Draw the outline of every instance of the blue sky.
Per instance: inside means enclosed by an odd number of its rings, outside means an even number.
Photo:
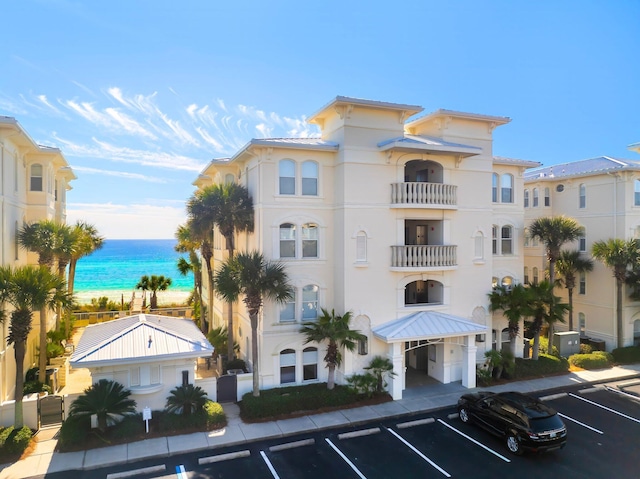
[[[106,238],[170,238],[185,218],[184,202],[195,191],[191,183],[210,159],[230,155],[255,136],[317,136],[318,130],[304,119],[337,95],[420,105],[428,112],[440,108],[511,117],[513,122],[495,131],[494,154],[553,164],[604,155],[640,160],[626,145],[640,141],[640,2],[634,0],[602,1],[541,1],[423,0],[388,2],[372,1],[215,1],[111,0],[107,2],[60,0],[21,0],[2,5],[3,29],[0,39],[0,114],[15,117],[38,143],[60,147],[78,177],[68,195],[68,220],[80,218],[95,224]]]

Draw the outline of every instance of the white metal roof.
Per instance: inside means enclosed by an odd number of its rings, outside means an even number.
[[[162,360],[174,358],[196,358],[210,355],[214,349],[193,321],[156,315],[140,314],[103,323],[87,326],[71,358],[71,365],[77,367],[87,367],[128,362]]]
[[[428,311],[420,311],[373,328],[374,335],[388,343],[420,340],[473,335],[486,333],[489,329],[485,326],[453,315],[440,312]]]
[[[457,153],[466,156],[476,155],[482,152],[481,148],[457,143],[449,142],[439,138],[423,135],[409,135],[407,134],[401,137],[394,138],[378,143],[378,147],[383,151],[391,149],[414,150],[419,150],[443,152]]]

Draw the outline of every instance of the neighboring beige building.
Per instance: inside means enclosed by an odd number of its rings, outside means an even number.
[[[59,149],[37,145],[15,118],[0,115],[0,265],[15,267],[28,264],[37,264],[37,256],[20,248],[16,239],[17,233],[23,224],[45,219],[53,219],[64,222],[66,218],[66,192],[71,188],[69,184],[75,177],[67,162]],[[0,327],[0,404],[13,399],[15,387],[15,364],[13,347],[6,344],[10,320],[6,320]],[[38,313],[34,313],[33,329],[27,344],[27,352],[25,360],[25,369],[35,365],[37,340],[40,320]],[[56,322],[53,316],[47,319],[50,327]]]
[[[525,174],[525,214],[527,225],[536,218],[545,216],[564,215],[575,218],[585,229],[585,234],[575,244],[566,245],[565,249],[577,249],[590,257],[594,242],[614,238],[628,239],[640,237],[640,162],[636,161],[606,157],[578,161],[530,170]],[[609,351],[617,346],[616,319],[616,286],[611,269],[594,259],[594,270],[579,277],[573,297],[574,311],[574,329],[580,332],[582,336],[605,341]],[[530,241],[525,244],[525,269],[523,274],[531,282],[544,279],[546,262],[543,245]],[[626,290],[623,303],[624,345],[632,345],[640,339],[640,302],[630,301]],[[566,288],[555,290],[566,299]],[[567,329],[568,325],[558,325],[558,330]]]
[[[509,122],[509,118],[441,110],[407,121],[423,110],[420,106],[337,97],[309,118],[321,131],[321,138],[273,138],[252,140],[231,158],[213,160],[193,184],[199,187],[234,180],[248,187],[255,205],[255,232],[237,239],[238,249],[260,249],[267,259],[283,261],[295,289],[295,299],[283,307],[266,302],[259,331],[261,388],[326,380],[323,345],[306,344],[299,330],[302,322],[315,319],[321,307],[353,313],[353,326],[368,336],[355,353],[347,353],[337,375],[338,382],[362,370],[376,354],[391,358],[397,377],[390,381],[389,391],[396,400],[416,375],[426,374],[444,383],[460,380],[465,387],[475,387],[476,364],[483,362],[485,349],[502,347],[506,319],[489,314],[487,296],[495,282],[522,282],[524,251],[523,172],[539,163],[492,156],[493,129]],[[241,348],[240,356],[251,362],[250,325],[243,302],[235,306],[235,336]],[[216,325],[227,319],[225,306],[217,298],[213,306]],[[224,242],[216,230],[214,237],[217,264],[225,258]]]

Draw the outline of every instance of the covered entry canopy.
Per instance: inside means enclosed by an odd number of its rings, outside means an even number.
[[[489,331],[487,327],[456,316],[440,312],[430,311],[420,311],[398,319],[388,322],[372,329],[374,335],[387,343],[465,336],[483,334]]]

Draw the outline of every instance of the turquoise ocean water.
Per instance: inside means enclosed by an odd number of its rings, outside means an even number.
[[[128,301],[142,275],[161,275],[171,278],[172,284],[166,293],[159,292],[159,300],[163,295],[170,296],[180,293],[185,297],[193,288],[193,277],[191,273],[187,276],[181,276],[176,266],[179,256],[186,256],[175,251],[176,240],[106,240],[102,248],[91,255],[80,259],[77,264],[74,289],[82,301],[90,297],[98,297],[98,292],[105,293],[101,295],[119,299],[121,294],[125,296]]]

